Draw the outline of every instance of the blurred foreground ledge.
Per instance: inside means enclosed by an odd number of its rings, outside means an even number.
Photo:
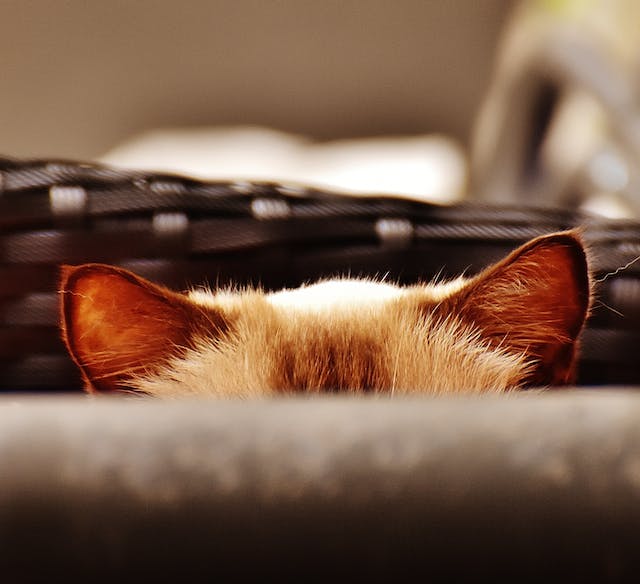
[[[162,402],[123,398],[1,396],[0,402],[0,580],[7,582],[39,581],[63,574],[66,581],[159,578],[242,580],[249,578],[311,580],[422,580],[490,577],[526,580],[611,581],[630,579],[638,567],[637,535],[640,531],[640,392],[593,390],[478,398],[356,399],[338,397],[245,402],[197,401]]]

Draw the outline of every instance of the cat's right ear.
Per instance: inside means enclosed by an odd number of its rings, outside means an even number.
[[[102,264],[86,264],[79,266],[63,266],[61,274],[60,301],[62,334],[70,355],[81,370],[88,392],[105,392],[128,388],[127,381],[133,376],[154,370],[173,356],[178,356],[191,344],[195,335],[206,330],[211,334],[221,333],[226,327],[224,319],[213,311],[205,310],[188,301],[186,297],[143,279],[126,270]]]
[[[482,330],[484,338],[493,345],[527,357],[532,365],[527,385],[545,386],[550,385],[565,385],[573,382],[575,375],[576,351],[579,336],[590,310],[591,284],[586,252],[579,230],[556,233],[536,238],[517,249],[506,258],[478,275],[453,297],[457,313],[471,321]]]

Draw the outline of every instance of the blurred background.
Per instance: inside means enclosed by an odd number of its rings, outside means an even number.
[[[331,0],[320,2],[309,0],[135,0],[88,1],[84,0],[1,0],[0,69],[3,73],[0,118],[0,151],[17,156],[97,157],[136,133],[159,127],[257,124],[324,140],[357,136],[442,132],[466,142],[479,103],[487,88],[498,37],[513,2],[508,0],[441,2],[425,0]]]
[[[460,199],[465,189],[467,173],[465,150],[469,145],[474,117],[488,86],[499,36],[513,3],[508,0],[450,3],[419,0],[384,1],[196,0],[180,3],[161,0],[90,2],[83,0],[32,1],[4,0],[1,5],[4,34],[0,40],[0,68],[3,72],[3,92],[0,101],[0,152],[15,157],[51,157],[101,161],[127,167],[175,171],[206,178],[293,180],[354,191],[391,193],[448,202]]]
[[[638,217],[640,206],[636,198],[640,153],[639,89],[640,83],[640,3],[634,0],[501,0],[442,2],[419,0],[348,0],[317,2],[306,0],[192,0],[180,3],[162,0],[91,2],[84,0],[4,0],[0,3],[2,92],[0,112],[0,152],[15,157],[52,157],[102,161],[128,167],[178,171],[200,177],[294,180],[362,192],[381,191],[446,203],[470,197],[497,202],[522,201],[577,207],[612,217]]]

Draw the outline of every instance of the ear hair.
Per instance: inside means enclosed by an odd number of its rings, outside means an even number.
[[[190,345],[195,334],[200,330],[207,330],[214,335],[223,333],[228,328],[222,315],[213,310],[206,310],[188,301],[186,297],[143,279],[126,270],[102,264],[86,264],[79,266],[63,266],[61,271],[60,304],[63,339],[73,359],[80,368],[88,391],[111,391],[125,388],[130,377],[158,366]]]
[[[485,338],[494,346],[500,346],[514,353],[525,354],[533,363],[532,373],[528,383],[532,385],[554,385],[571,383],[574,379],[577,340],[590,310],[591,282],[585,250],[579,230],[571,230],[537,238],[520,247],[503,260],[476,276],[452,299],[462,318],[471,321],[480,328]]]

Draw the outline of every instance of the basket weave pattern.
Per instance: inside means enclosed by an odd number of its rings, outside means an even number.
[[[178,290],[200,285],[254,284],[267,289],[296,286],[305,281],[338,274],[382,277],[402,283],[475,273],[531,237],[580,225],[593,252],[593,269],[597,280],[625,265],[640,254],[640,223],[598,220],[565,210],[465,204],[447,207],[388,197],[358,197],[296,185],[259,182],[203,182],[180,176],[121,170],[97,165],[65,161],[0,159],[0,391],[66,391],[80,389],[80,378],[65,351],[58,332],[57,286],[60,263],[106,262],[121,266]],[[634,264],[601,282],[594,313],[584,334],[579,383],[640,384],[640,365],[634,348],[640,346],[640,265]]]

